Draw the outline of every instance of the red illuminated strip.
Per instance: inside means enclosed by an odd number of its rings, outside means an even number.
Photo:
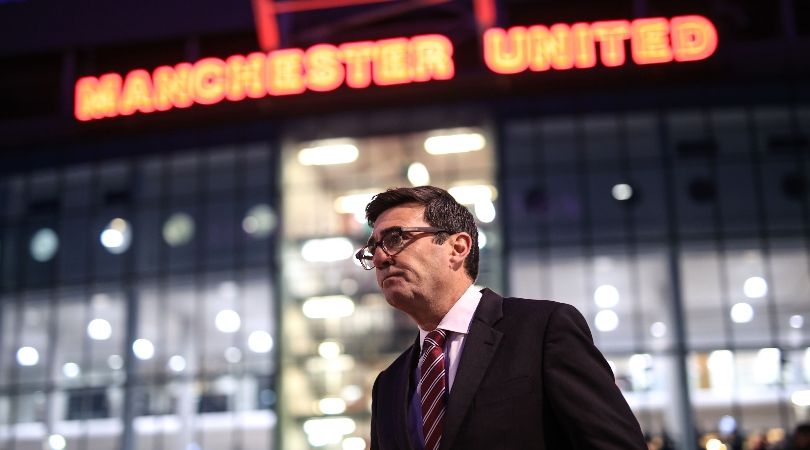
[[[589,23],[557,24],[548,27],[541,25],[512,27],[508,29],[492,28],[484,33],[484,59],[488,69],[500,74],[512,74],[527,71],[564,70],[574,68],[588,68],[597,65],[597,58],[604,66],[613,67],[624,65],[626,61],[625,43],[629,40],[632,59],[637,64],[654,64],[674,61],[682,62],[706,59],[714,53],[718,44],[717,30],[711,21],[697,14],[671,18],[647,18],[630,21],[622,20]]]
[[[79,79],[75,86],[75,117],[81,121],[189,107],[194,104],[211,105],[227,100],[238,101],[247,98],[298,94],[308,91],[322,92],[335,90],[344,84],[352,88],[365,88],[373,84],[380,86],[452,79],[455,73],[453,58],[453,45],[447,37],[435,34],[410,37],[348,43],[338,46],[320,44],[306,49],[286,49],[265,53],[232,56],[224,60],[217,58],[206,58],[196,62],[158,67],[151,73],[142,69],[133,70],[125,76],[113,73]]]

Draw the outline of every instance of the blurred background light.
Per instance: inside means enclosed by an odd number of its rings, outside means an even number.
[[[110,221],[100,235],[100,242],[111,254],[120,254],[127,251],[131,243],[131,228],[126,220],[119,218],[115,218]]]
[[[189,214],[180,212],[172,214],[165,222],[162,231],[163,238],[168,245],[174,247],[186,244],[193,239],[195,232],[195,223],[193,218]]]
[[[466,205],[474,205],[480,202],[488,201],[493,202],[497,197],[497,191],[495,187],[490,185],[471,184],[469,185],[459,185],[449,188],[448,191],[455,199],[459,203]]]
[[[134,341],[132,345],[132,349],[136,357],[141,360],[147,360],[151,359],[154,355],[154,346],[151,341],[147,339],[142,338]]]
[[[424,143],[424,147],[427,153],[434,155],[471,152],[480,150],[484,148],[486,144],[486,140],[482,134],[474,132],[455,132],[452,130],[445,130],[444,134],[432,136],[427,138]]]
[[[173,355],[169,360],[167,364],[168,368],[174,372],[182,372],[186,367],[186,361],[184,357],[179,355]]]
[[[730,311],[730,316],[732,320],[736,323],[747,323],[751,321],[754,316],[754,312],[752,307],[749,303],[741,302],[733,305]]]
[[[34,348],[29,346],[25,346],[18,349],[16,356],[17,362],[22,366],[35,366],[39,361],[39,355],[38,351]]]
[[[617,314],[613,310],[607,309],[598,312],[595,317],[595,323],[596,327],[599,331],[606,332],[613,331],[618,327],[619,323],[619,319]]]
[[[87,326],[87,332],[88,336],[92,339],[101,341],[109,339],[111,337],[112,329],[110,324],[106,319],[97,318],[90,321]]]
[[[309,143],[307,147],[301,149],[298,153],[298,160],[300,164],[307,166],[345,164],[353,162],[359,157],[359,150],[354,144],[344,140],[326,140]]]
[[[243,231],[252,237],[258,239],[266,238],[274,231],[277,225],[278,219],[273,209],[268,204],[258,204],[249,209],[243,219],[242,224]]]
[[[273,347],[273,340],[271,335],[266,331],[260,330],[251,332],[248,338],[248,346],[250,350],[256,353],[266,353],[270,351]]]
[[[593,296],[595,304],[600,308],[611,308],[617,305],[620,299],[620,295],[618,290],[615,286],[608,284],[604,284],[597,287],[594,292]]]
[[[413,162],[408,166],[407,171],[407,178],[412,186],[422,186],[430,184],[430,175],[428,170],[426,166],[419,162]]]
[[[81,374],[80,366],[77,364],[72,362],[68,362],[62,365],[62,372],[65,377],[70,378],[75,378]]]
[[[631,185],[623,183],[619,184],[612,186],[611,193],[614,199],[618,201],[626,201],[631,199],[633,195],[633,189]]]
[[[355,250],[350,240],[344,237],[333,237],[335,238],[312,239],[303,243],[301,250],[301,254],[304,260],[308,262],[333,262],[350,259],[353,255]]]
[[[751,277],[745,280],[743,287],[744,295],[747,297],[752,299],[764,297],[767,293],[768,288],[766,280],[761,277],[755,277]]]
[[[33,259],[39,262],[45,262],[53,258],[59,247],[59,239],[57,234],[50,228],[43,228],[39,230],[32,236],[29,247],[30,253]]]
[[[335,296],[330,296],[312,297],[306,300],[302,306],[302,311],[307,318],[314,319],[339,318],[351,316],[355,308],[354,302],[349,297],[337,295]]]
[[[218,330],[224,333],[232,333],[237,331],[241,326],[241,319],[238,313],[230,309],[226,309],[218,312],[215,317],[215,325]]]

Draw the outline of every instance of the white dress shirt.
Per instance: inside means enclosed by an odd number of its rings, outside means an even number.
[[[479,288],[471,284],[436,327],[448,331],[445,346],[445,354],[447,366],[448,392],[451,391],[463,348],[465,338],[468,333],[471,322],[482,296]],[[424,345],[424,339],[431,330],[424,330],[420,329],[420,345]]]

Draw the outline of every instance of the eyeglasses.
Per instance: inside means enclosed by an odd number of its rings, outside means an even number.
[[[406,233],[418,232],[435,234],[444,232],[449,233],[449,231],[443,229],[432,227],[395,227],[385,231],[380,240],[376,242],[372,242],[358,250],[355,256],[359,261],[362,267],[367,270],[371,270],[375,268],[373,261],[373,257],[378,246],[387,256],[392,257],[404,250],[406,244],[410,239],[406,238]]]

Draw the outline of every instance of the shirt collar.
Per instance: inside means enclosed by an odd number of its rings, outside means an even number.
[[[437,327],[453,333],[467,334],[473,317],[482,296],[481,288],[471,284],[442,319]],[[420,328],[420,347],[430,330],[426,331]]]

